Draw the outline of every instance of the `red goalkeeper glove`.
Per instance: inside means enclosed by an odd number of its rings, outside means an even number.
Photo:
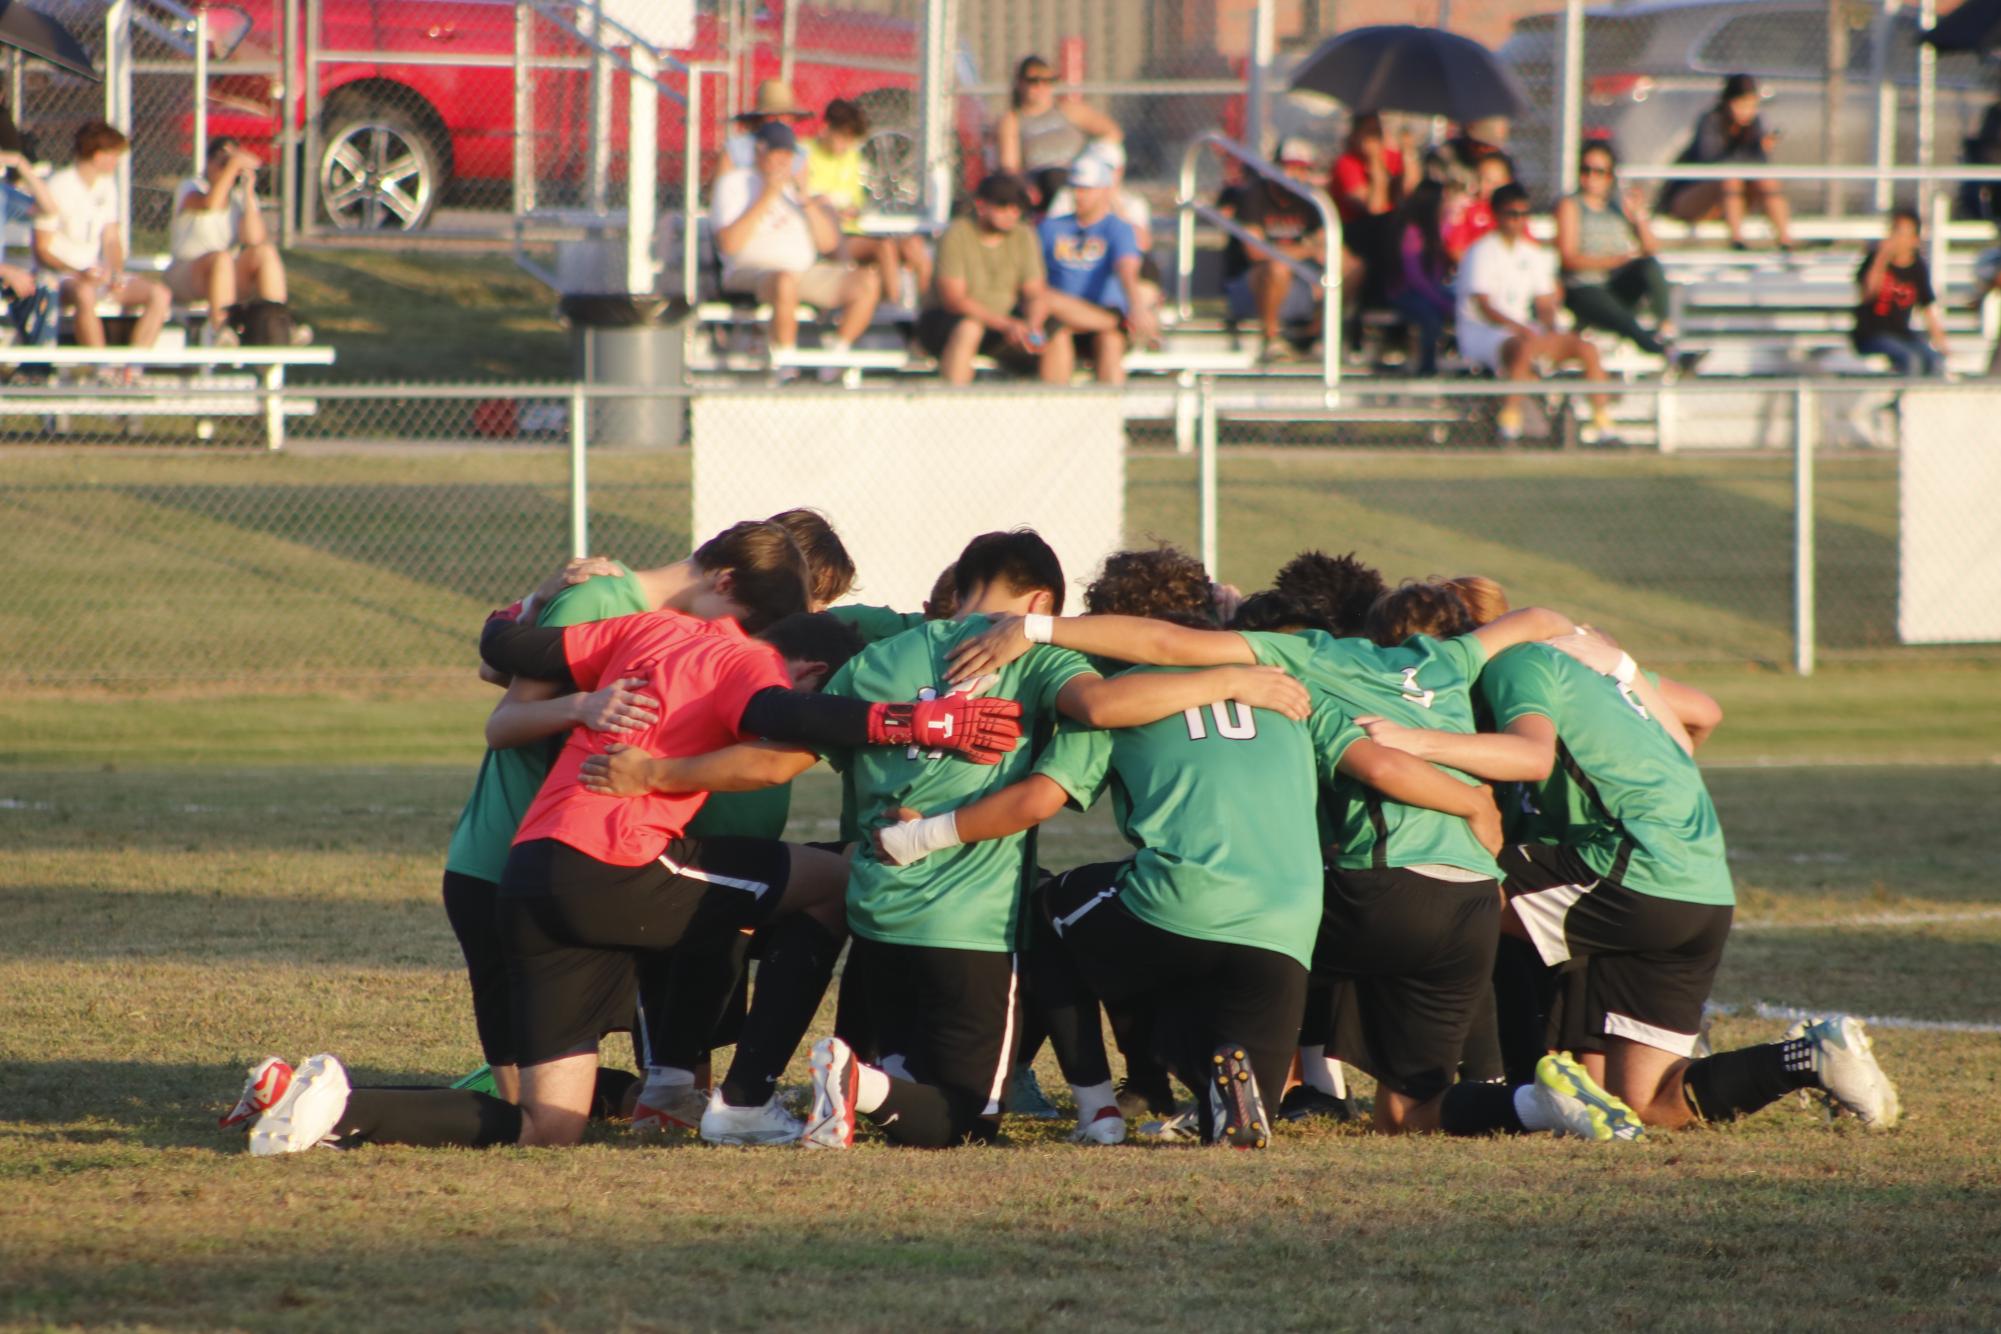
[[[874,703],[868,714],[868,744],[881,746],[912,745],[927,750],[947,750],[957,752],[976,763],[995,764],[1014,749],[1021,732],[1020,722],[1021,706],[1017,700],[949,694],[934,699],[900,703]]]

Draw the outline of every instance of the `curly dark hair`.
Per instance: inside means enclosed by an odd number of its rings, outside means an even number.
[[[1118,552],[1107,558],[1097,579],[1086,590],[1085,603],[1088,613],[1144,616],[1194,628],[1213,629],[1218,627],[1211,580],[1200,561],[1169,545],[1162,544],[1152,549]]]
[[[1387,589],[1380,572],[1357,559],[1353,553],[1336,557],[1314,549],[1298,555],[1281,568],[1275,580],[1275,590],[1326,625],[1336,636],[1351,637],[1364,634],[1370,609]]]
[[[1229,625],[1232,630],[1249,631],[1289,632],[1302,629],[1311,629],[1332,633],[1332,626],[1319,616],[1303,608],[1279,591],[1272,589],[1252,594],[1241,602]]]
[[[1383,647],[1394,646],[1417,634],[1446,638],[1472,632],[1478,625],[1457,591],[1440,582],[1407,580],[1375,602],[1368,615],[1367,630],[1369,637]]]

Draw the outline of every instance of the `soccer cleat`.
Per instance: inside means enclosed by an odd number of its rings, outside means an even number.
[[[247,1081],[239,1098],[232,1110],[217,1120],[221,1128],[233,1127],[263,1113],[283,1098],[295,1075],[292,1066],[278,1057],[270,1055],[249,1069]]]
[[[1049,1102],[1031,1065],[1023,1065],[1015,1068],[1010,1076],[1003,1101],[1003,1109],[1007,1114],[1023,1116],[1041,1120],[1057,1119],[1060,1114],[1055,1106]]]
[[[1139,1127],[1137,1132],[1141,1137],[1160,1143],[1171,1143],[1196,1142],[1200,1137],[1198,1112],[1192,1107],[1162,1119],[1146,1122]]]
[[[1172,1089],[1164,1075],[1157,1085],[1127,1078],[1120,1081],[1116,1095],[1119,1108],[1124,1117],[1132,1120],[1150,1114],[1156,1117],[1172,1117],[1177,1109]]]
[[[1336,1096],[1307,1084],[1299,1084],[1283,1096],[1278,1113],[1279,1120],[1287,1122],[1299,1122],[1311,1119],[1322,1118],[1340,1122],[1349,1122],[1357,1119],[1352,1098]]]
[[[808,1117],[801,1140],[808,1148],[849,1148],[854,1140],[859,1063],[851,1047],[837,1036],[816,1041],[811,1050],[812,1098]]]
[[[305,1151],[331,1141],[333,1129],[346,1109],[351,1089],[346,1070],[336,1057],[324,1053],[309,1058],[296,1069],[283,1096],[265,1111],[250,1132],[248,1148],[252,1156],[271,1156]]]
[[[1860,1019],[1843,1015],[1822,1019],[1807,1025],[1802,1035],[1812,1046],[1814,1074],[1821,1087],[1834,1102],[1857,1117],[1870,1130],[1894,1128],[1901,1116],[1900,1096],[1873,1055],[1872,1044]]]
[[[1513,444],[1522,440],[1524,429],[1524,418],[1520,409],[1503,408],[1497,413],[1496,424],[1497,434],[1500,441],[1505,444]]]
[[[1544,1108],[1560,1128],[1555,1133],[1601,1142],[1644,1140],[1646,1130],[1635,1113],[1622,1101],[1600,1087],[1569,1052],[1547,1054],[1537,1063],[1534,1089]]]
[[[755,1107],[739,1108],[725,1103],[718,1088],[710,1097],[699,1123],[700,1138],[707,1143],[722,1145],[756,1145],[790,1143],[798,1140],[804,1128],[803,1123],[784,1108],[774,1096],[765,1103]]]
[[[1209,1088],[1211,1119],[1211,1141],[1242,1149],[1262,1149],[1270,1142],[1270,1124],[1246,1050],[1239,1045],[1225,1043],[1212,1056],[1212,1081]]]
[[[1124,1117],[1116,1106],[1102,1108],[1089,1120],[1080,1122],[1069,1138],[1071,1143],[1089,1145],[1113,1145],[1123,1143],[1127,1136],[1127,1125]]]
[[[644,1132],[671,1133],[698,1132],[709,1100],[708,1095],[695,1084],[663,1085],[649,1082],[639,1091],[630,1122],[633,1129]]]

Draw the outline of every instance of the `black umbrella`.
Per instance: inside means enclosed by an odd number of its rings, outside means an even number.
[[[1923,39],[1942,52],[1987,51],[2001,43],[2001,0],[1967,0],[1940,22]]]
[[[15,47],[29,55],[91,80],[101,82],[101,75],[94,69],[90,54],[72,34],[52,18],[15,0],[0,0],[0,45]]]
[[[1315,92],[1337,99],[1356,111],[1388,110],[1446,117],[1461,124],[1490,115],[1518,116],[1530,101],[1512,72],[1476,41],[1439,29],[1406,25],[1383,25],[1354,29],[1326,41],[1297,68],[1290,86],[1292,90]]]

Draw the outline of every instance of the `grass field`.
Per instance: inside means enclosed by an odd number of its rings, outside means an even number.
[[[1159,1147],[1080,1150],[1059,1142],[1063,1127],[1010,1121],[1011,1148],[923,1154],[868,1144],[845,1156],[642,1144],[608,1128],[579,1151],[435,1152],[381,1149],[254,1161],[212,1123],[257,1055],[336,1050],[368,1081],[435,1081],[477,1063],[455,947],[436,900],[441,850],[477,757],[478,697],[0,701],[0,1152],[0,1325],[191,1328],[637,1327],[1140,1327],[1608,1326],[1857,1328],[1991,1326],[2001,1294],[2001,1036],[1903,1026],[1906,1020],[2001,1026],[2001,894],[1994,889],[1997,693],[1984,673],[1985,711],[1939,720],[1892,688],[1899,676],[1859,670],[1798,682],[1746,671],[1707,677],[1732,713],[1708,757],[1744,904],[1717,993],[1723,1044],[1769,1038],[1783,1025],[1752,1006],[1840,1007],[1886,1017],[1876,1049],[1905,1092],[1906,1128],[1876,1137],[1783,1104],[1739,1125],[1608,1151],[1544,1140],[1386,1142],[1338,1129],[1286,1133],[1262,1156]],[[1114,850],[1104,820],[1067,818],[1051,828],[1043,858],[1061,866]],[[825,837],[834,812],[830,783],[804,781],[791,833]],[[1780,768],[1837,754],[1848,764]]]

